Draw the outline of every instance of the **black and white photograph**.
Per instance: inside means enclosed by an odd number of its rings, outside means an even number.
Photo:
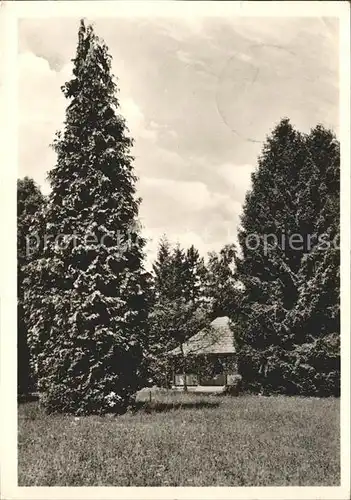
[[[162,487],[162,498],[252,498],[282,498],[292,486],[298,498],[349,498],[349,380],[349,373],[350,191],[349,134],[349,40],[349,2],[229,2],[161,1],[147,2],[28,2],[3,2],[14,30],[12,51],[4,60],[5,91],[14,93],[13,105],[7,105],[8,137],[16,130],[14,146],[4,144],[4,151],[16,150],[10,164],[3,164],[6,188],[2,203],[4,243],[12,225],[13,242],[7,249],[2,296],[2,338],[3,352],[2,385],[12,380],[5,420],[13,425],[14,494],[8,485],[1,498],[77,498],[79,488],[87,488],[85,498],[122,498],[117,488],[142,487],[134,498],[141,498],[144,488]],[[114,487],[115,497],[104,493],[98,493],[100,487]],[[218,487],[205,495],[200,488]],[[10,26],[4,43],[10,43]]]

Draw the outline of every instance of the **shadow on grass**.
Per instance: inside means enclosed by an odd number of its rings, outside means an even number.
[[[17,397],[17,402],[20,403],[24,403],[38,401],[39,399],[39,395],[36,393],[32,393],[28,394],[18,394]]]
[[[119,413],[115,414],[124,414],[126,411],[135,414],[139,412],[150,413],[161,413],[181,409],[187,410],[193,409],[216,408],[220,406],[220,402],[214,401],[206,401],[202,400],[198,401],[168,401],[164,402],[155,400],[136,400],[128,409],[124,409]],[[30,394],[19,394],[17,397],[17,403],[22,405],[28,403],[38,403],[39,399],[39,395],[35,392]],[[36,414],[38,410],[38,405],[33,406],[29,404],[28,408],[34,409],[34,414],[31,410],[28,415],[30,419],[36,418]]]
[[[214,408],[218,407],[220,403],[216,402],[199,401],[193,402],[168,402],[170,403],[160,402],[138,401],[133,405],[132,412],[135,413],[139,411],[142,411],[146,413],[158,413],[170,411],[180,409],[193,409]]]

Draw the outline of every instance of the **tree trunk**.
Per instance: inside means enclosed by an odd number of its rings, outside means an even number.
[[[188,391],[187,383],[186,378],[186,358],[184,354],[183,345],[184,344],[180,344],[180,348],[182,357],[183,369],[183,376],[184,380],[183,391],[186,392]]]

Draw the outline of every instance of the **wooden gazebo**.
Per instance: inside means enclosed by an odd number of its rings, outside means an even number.
[[[202,391],[207,392],[224,390],[227,386],[231,386],[237,374],[237,357],[236,353],[234,335],[229,323],[229,318],[225,316],[216,318],[210,325],[211,326],[200,331],[183,344],[182,349],[178,347],[169,352],[169,356],[172,368],[172,389],[184,389],[184,385],[190,391]]]

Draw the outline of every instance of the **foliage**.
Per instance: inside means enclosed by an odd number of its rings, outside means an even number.
[[[209,300],[212,312],[212,317],[215,318],[219,316],[234,316],[238,307],[240,300],[240,290],[235,274],[235,263],[236,249],[235,245],[227,245],[217,254],[215,251],[210,253],[207,265],[206,282],[206,294]]]
[[[186,301],[198,302],[203,301],[205,292],[206,268],[203,259],[196,248],[192,245],[186,250],[182,249],[179,244],[172,246],[165,235],[161,239],[159,245],[157,258],[153,265],[155,299],[158,301],[172,300],[183,296]]]
[[[205,266],[204,260],[200,255],[198,250],[192,244],[186,251],[184,259],[184,289],[183,291],[185,300],[198,304],[202,304],[204,306],[206,302],[205,293],[207,282],[207,270]]]
[[[242,374],[246,389],[256,393],[271,394],[283,392],[290,395],[321,396],[340,396],[340,339],[338,334],[326,336],[311,343],[305,343],[290,350],[284,349],[278,346],[271,347],[262,353],[246,345],[241,351],[239,368]]]
[[[247,194],[239,237],[241,256],[236,258],[237,277],[243,285],[242,304],[236,317],[238,328],[237,340],[241,358],[240,367],[246,386],[267,392],[281,392],[305,394],[337,394],[339,390],[339,363],[335,345],[328,342],[328,336],[339,337],[339,249],[333,244],[339,233],[339,166],[340,158],[339,145],[332,132],[318,126],[311,130],[309,134],[301,134],[292,127],[288,120],[284,119],[277,126],[267,140],[258,162],[258,168],[252,177],[252,190]],[[319,340],[324,347],[321,352],[324,362],[315,366],[315,350]],[[302,352],[304,361],[299,363]]]
[[[18,372],[17,385],[19,394],[24,394],[29,392],[35,388],[35,379],[33,367],[31,363],[27,339],[27,327],[23,304],[24,296],[24,279],[26,266],[37,258],[43,245],[42,211],[45,203],[45,199],[38,185],[30,177],[26,177],[17,180],[17,318],[18,322],[17,335],[17,364]]]
[[[136,197],[135,176],[130,152],[133,142],[129,137],[124,119],[118,114],[119,101],[116,95],[117,88],[111,73],[111,59],[106,45],[96,36],[92,27],[81,21],[72,79],[61,88],[68,101],[63,133],[58,133],[53,145],[57,155],[57,164],[49,173],[51,189],[45,214],[45,223],[48,243],[41,256],[31,267],[27,281],[26,298],[31,334],[31,347],[36,356],[41,402],[48,412],[70,412],[80,414],[124,410],[144,381],[142,371],[143,353],[146,340],[147,290],[148,277],[143,268],[143,254],[144,240],[140,235],[140,228],[137,217],[140,200]]]

